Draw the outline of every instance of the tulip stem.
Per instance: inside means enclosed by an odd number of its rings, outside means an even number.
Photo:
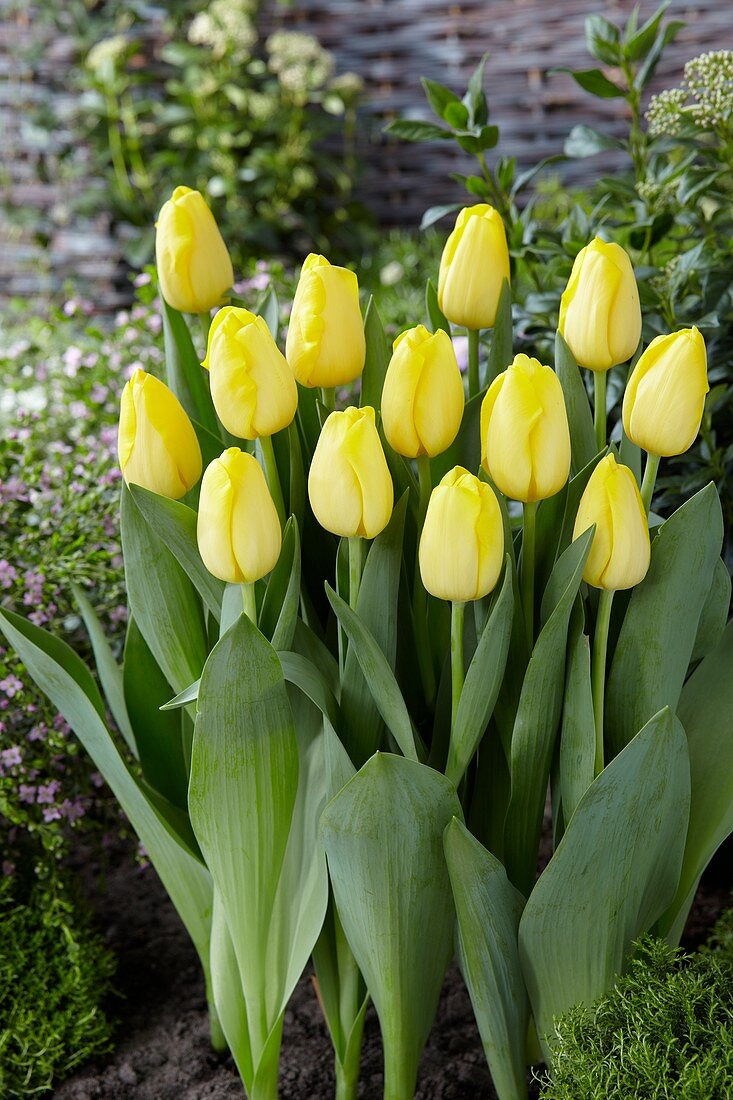
[[[614,592],[606,589],[600,591],[595,628],[592,668],[592,695],[595,730],[595,762],[594,773],[597,777],[604,768],[604,705],[608,636]]]
[[[200,312],[198,316],[203,336],[204,344],[204,358],[208,351],[208,339],[212,320],[210,312]]]
[[[243,604],[245,614],[256,627],[257,625],[257,615],[255,583],[245,583],[241,585],[242,590]]]
[[[320,391],[321,401],[328,413],[334,411],[335,407],[335,387],[321,387]]]
[[[468,341],[468,385],[469,399],[477,395],[480,389],[479,372],[479,330],[467,329]]]
[[[464,602],[453,601],[451,607],[451,673],[452,695],[451,722],[451,741],[455,733],[458,708],[465,678],[464,657],[464,624],[465,606]]]
[[[420,455],[417,459],[417,463],[419,482],[419,499],[418,522],[419,529],[421,532],[424,521],[432,489],[432,478],[430,466],[430,459],[428,455]]]
[[[349,606],[354,610],[356,610],[362,571],[362,538],[359,536],[349,537],[348,543],[349,575]]]
[[[260,436],[259,441],[268,487],[274,503],[282,527],[284,528],[287,519],[279,474],[271,436]]]
[[[648,453],[647,456],[641,490],[641,497],[648,517],[650,509],[658,470],[660,462],[660,456]]]
[[[523,506],[523,529],[521,567],[521,591],[527,641],[530,656],[534,645],[534,587],[536,518],[537,502],[526,502]]]
[[[606,449],[606,403],[607,381],[607,371],[594,371],[594,420],[595,434],[597,453]]]

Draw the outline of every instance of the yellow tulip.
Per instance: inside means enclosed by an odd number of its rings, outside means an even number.
[[[639,359],[629,379],[623,402],[623,422],[626,435],[641,448],[657,456],[671,456],[683,454],[691,445],[698,433],[704,409],[705,396],[708,391],[706,346],[704,339],[697,327],[655,338]]]
[[[403,456],[413,458],[423,455],[434,456],[446,450],[456,437],[462,418],[465,400],[462,380],[451,339],[444,330],[431,334],[422,324],[399,335],[393,346],[393,353],[386,375],[382,394],[381,409],[385,435],[392,448]]]
[[[127,483],[139,485],[159,495],[178,500],[195,485],[201,475],[202,461],[198,440],[190,420],[178,399],[164,383],[138,368],[124,387],[121,399],[118,445],[120,467]]]
[[[211,395],[220,421],[229,432],[242,439],[255,439],[272,435],[289,425],[297,409],[298,398],[296,382],[287,361],[278,348],[263,318],[241,308],[227,306],[216,313],[209,332],[207,354],[202,365],[210,371]]]
[[[200,193],[187,187],[179,186],[161,209],[156,226],[156,261],[161,292],[166,302],[180,312],[204,313],[219,305],[233,282],[233,270],[229,254],[210,209]]]
[[[638,291],[630,259],[622,247],[596,238],[579,252],[574,262],[570,278],[561,299],[559,322],[559,330],[579,364],[595,371],[606,371],[611,367],[627,360],[635,353],[641,334],[641,315]]]
[[[361,408],[350,407],[330,414],[324,424],[312,460],[308,482],[309,498],[314,515],[322,527],[340,536],[373,538],[385,528],[392,514],[394,500],[393,485],[376,426],[374,409],[366,406]]]
[[[481,411],[482,464],[502,493],[513,499],[527,503],[545,499],[559,492],[566,483],[570,471],[571,448],[568,421],[561,384],[553,369],[524,354],[518,354],[511,365],[493,381],[483,401]]]
[[[253,456],[236,448],[229,448],[208,466],[202,479],[197,526],[198,547],[204,564],[213,575],[229,583],[250,584],[269,573],[277,562],[281,548],[281,525],[261,468]]]
[[[595,524],[595,531],[593,541],[582,578],[592,586],[612,591],[631,588],[643,580],[650,565],[650,541],[646,513],[634,475],[628,467],[618,464],[613,454],[609,453],[596,466],[581,498],[574,527],[573,540]]]
[[[461,210],[443,251],[440,264],[438,290],[438,304],[445,317],[453,323],[474,330],[493,327],[503,282],[510,279],[509,256],[504,225],[499,213],[489,204],[478,204]]]
[[[365,360],[365,337],[359,302],[358,280],[354,272],[331,264],[322,255],[310,254],[304,262],[294,299],[286,343],[286,356],[296,378],[303,386],[330,388],[351,382],[361,375]]]
[[[463,602],[480,599],[495,587],[503,565],[505,551],[503,522],[500,507],[493,489],[462,467],[458,466],[446,474],[431,494],[419,547],[419,563],[423,585],[434,597],[455,602]]]

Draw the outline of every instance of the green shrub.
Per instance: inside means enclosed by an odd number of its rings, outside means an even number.
[[[64,881],[54,876],[51,882],[37,882],[24,897],[19,876],[0,877],[0,1096],[19,1098],[42,1093],[91,1057],[110,1050],[112,1027],[100,1005],[109,988],[113,969],[113,958],[90,927],[86,911],[72,898]]]
[[[618,981],[614,989],[589,1010],[578,1005],[557,1021],[554,1039],[554,1068],[552,1078],[545,1078],[540,1100],[691,1100],[720,1100],[733,1094],[733,911],[729,911],[718,925],[711,943],[718,948],[690,955],[670,949],[664,942],[648,937],[641,941],[627,974]]]

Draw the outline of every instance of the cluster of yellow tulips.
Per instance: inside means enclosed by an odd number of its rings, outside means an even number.
[[[205,360],[214,406],[224,428],[238,439],[259,440],[267,478],[253,455],[231,447],[206,469],[201,486],[198,533],[201,555],[211,573],[228,582],[251,583],[270,572],[278,558],[284,514],[270,437],[291,423],[298,407],[297,384],[321,389],[327,415],[307,479],[311,507],[320,525],[339,536],[373,538],[388,525],[395,495],[373,407],[334,409],[334,388],[356,382],[365,364],[365,343],[356,274],[312,254],[304,262],[295,297],[283,356],[262,317],[240,307],[222,306],[211,323]],[[457,602],[480,599],[496,585],[505,553],[503,522],[492,485],[508,498],[525,504],[525,537],[531,537],[535,503],[559,492],[568,480],[572,456],[563,390],[554,369],[522,353],[490,384],[481,408],[481,465],[491,484],[459,466],[445,475],[427,503],[419,553],[422,581],[432,596]],[[696,327],[654,339],[632,368],[623,403],[623,427],[628,438],[650,454],[642,497],[632,472],[610,453],[596,466],[582,497],[575,525],[576,537],[595,523],[596,532],[583,579],[607,591],[629,588],[645,577],[650,556],[647,514],[659,457],[681,454],[698,433],[708,386],[705,343]],[[559,330],[579,364],[595,372],[597,449],[605,447],[605,379],[608,369],[632,358],[642,332],[639,296],[630,260],[621,246],[596,238],[578,254],[561,302]],[[394,452],[419,462],[447,450],[458,433],[464,410],[464,387],[450,336],[418,325],[397,336],[384,383],[381,408],[383,434]],[[125,479],[177,500],[193,487],[201,476],[201,456],[194,429],[176,397],[163,383],[138,371],[124,388],[118,453]],[[199,193],[180,186],[161,210],[157,236],[158,270],[163,297],[176,308],[202,314],[219,305],[232,282],[231,262],[211,212]],[[442,253],[437,302],[448,321],[467,328],[471,337],[494,324],[503,281],[509,279],[509,255],[502,221],[493,207],[483,204],[462,210]]]

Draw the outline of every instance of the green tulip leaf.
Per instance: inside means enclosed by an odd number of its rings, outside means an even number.
[[[572,456],[571,471],[576,473],[588,465],[596,454],[595,436],[593,422],[588,396],[579,367],[570,349],[559,331],[556,335],[555,350],[555,370],[560,380],[564,395],[570,431]]]
[[[224,588],[224,583],[212,575],[205,566],[198,551],[197,530],[197,512],[181,503],[158,495],[140,486],[130,485],[129,490],[139,511],[155,534],[161,539],[193,584],[211,614],[219,621]]]
[[[519,945],[522,967],[544,1055],[550,1058],[554,1019],[576,1004],[592,1005],[623,970],[634,941],[652,926],[668,906],[677,889],[687,826],[690,793],[689,766],[684,730],[667,707],[653,717],[585,792],[568,824],[563,839],[529,897],[519,928]]]
[[[501,1100],[527,1100],[525,1053],[529,1016],[529,1004],[521,968],[518,946],[518,929],[525,902],[523,897],[509,882],[503,865],[481,845],[455,817],[444,831],[444,849],[456,908],[458,952],[461,970],[467,985],[494,1086]]]
[[[454,441],[448,449],[431,460],[430,465],[433,485],[437,485],[444,475],[457,465],[462,466],[471,472],[478,472],[481,465],[481,446],[480,419],[481,405],[485,395],[483,391],[466,402],[460,428]]]
[[[633,591],[623,622],[611,666],[606,695],[606,735],[611,751],[618,752],[651,717],[665,705],[676,708],[692,656],[702,611],[707,599],[716,562],[720,554],[723,532],[721,507],[715,486],[711,483],[684,504],[661,526],[652,546],[651,564],[646,578]]]
[[[100,681],[113,718],[131,753],[137,757],[138,753],[134,732],[131,726],[124,695],[122,668],[118,665],[93,607],[78,585],[72,585],[72,591],[84,621],[90,640]]]
[[[243,1081],[252,1081],[254,1074],[246,1011],[237,961],[223,906],[218,891],[213,890],[213,897],[210,959],[212,996],[222,1030]]]
[[[513,341],[511,291],[509,281],[505,278],[502,283],[488,357],[484,385],[490,386],[496,377],[511,365],[513,358]]]
[[[279,304],[276,292],[273,287],[269,287],[265,293],[257,308],[257,314],[262,316],[274,340],[277,341],[279,330]]]
[[[271,642],[275,649],[290,649],[293,640],[300,598],[301,560],[299,531],[296,520],[291,516],[285,525],[281,552],[277,563],[270,576],[259,616],[259,625],[262,632]]]
[[[560,738],[559,769],[563,816],[566,823],[570,820],[581,798],[595,778],[595,727],[591,683],[591,660],[589,638],[584,632],[584,616],[582,602],[578,597],[570,621],[565,691]]]
[[[218,438],[220,430],[210,394],[205,370],[201,366],[201,361],[195,350],[187,324],[181,313],[169,306],[161,296],[167,382],[170,389],[175,393],[189,417],[201,424],[206,431]]]
[[[429,327],[434,332],[441,330],[445,331],[450,337],[452,335],[450,323],[442,312],[438,303],[438,295],[434,284],[430,278],[426,283],[425,300],[426,314]],[[445,213],[457,208],[452,205],[444,210]],[[444,209],[442,207],[434,209]]]
[[[381,396],[390,356],[390,351],[380,316],[374,299],[370,297],[365,314],[364,326],[366,345],[366,353],[364,369],[362,374],[360,406],[371,406],[378,412],[381,406]]]
[[[524,679],[511,741],[511,794],[506,819],[504,841],[504,860],[511,880],[525,896],[529,893],[534,877],[548,781],[562,707],[564,691],[567,638],[571,613],[580,585],[593,534],[591,529],[579,537],[558,560],[555,571],[567,579],[565,586],[538,637]]]
[[[0,628],[21,659],[32,678],[71,727],[109,786],[144,847],[191,938],[202,962],[208,987],[209,983],[209,945],[212,899],[211,879],[206,868],[183,847],[166,821],[145,794],[128,767],[103,721],[103,705],[92,676],[78,657],[66,644],[11,612],[0,612]]]
[[[367,762],[326,807],[321,820],[321,833],[326,849],[338,914],[349,944],[371,994],[380,1022],[385,1056],[385,1097],[413,1097],[419,1058],[435,1014],[442,982],[453,948],[454,912],[441,838],[451,818],[462,815],[454,786],[442,775],[425,766],[402,757],[379,753]]]
[[[711,585],[701,613],[691,659],[693,664],[701,660],[718,645],[726,626],[731,602],[731,578],[724,561],[719,558],[715,564]]]
[[[208,650],[202,607],[192,582],[162,540],[144,518],[128,489],[123,485],[121,500],[121,531],[128,599],[133,616],[157,663],[174,691],[181,691],[200,675]]]
[[[382,650],[372,634],[352,609],[327,583],[326,593],[359,663],[362,673],[381,716],[405,757],[414,760],[418,759],[412,722],[401,692],[391,668]]]
[[[468,668],[457,711],[455,726],[451,738],[445,775],[458,786],[481,740],[492,714],[503,678],[512,630],[514,606],[513,587],[513,574],[511,560],[507,554],[502,586],[479,639],[478,644]]]
[[[674,944],[678,943],[702,873],[719,846],[733,832],[733,620],[727,627],[718,645],[699,665],[683,688],[678,709],[679,718],[686,732],[690,759],[691,787],[690,816],[681,875],[676,895],[669,909],[660,922],[660,930]]]

